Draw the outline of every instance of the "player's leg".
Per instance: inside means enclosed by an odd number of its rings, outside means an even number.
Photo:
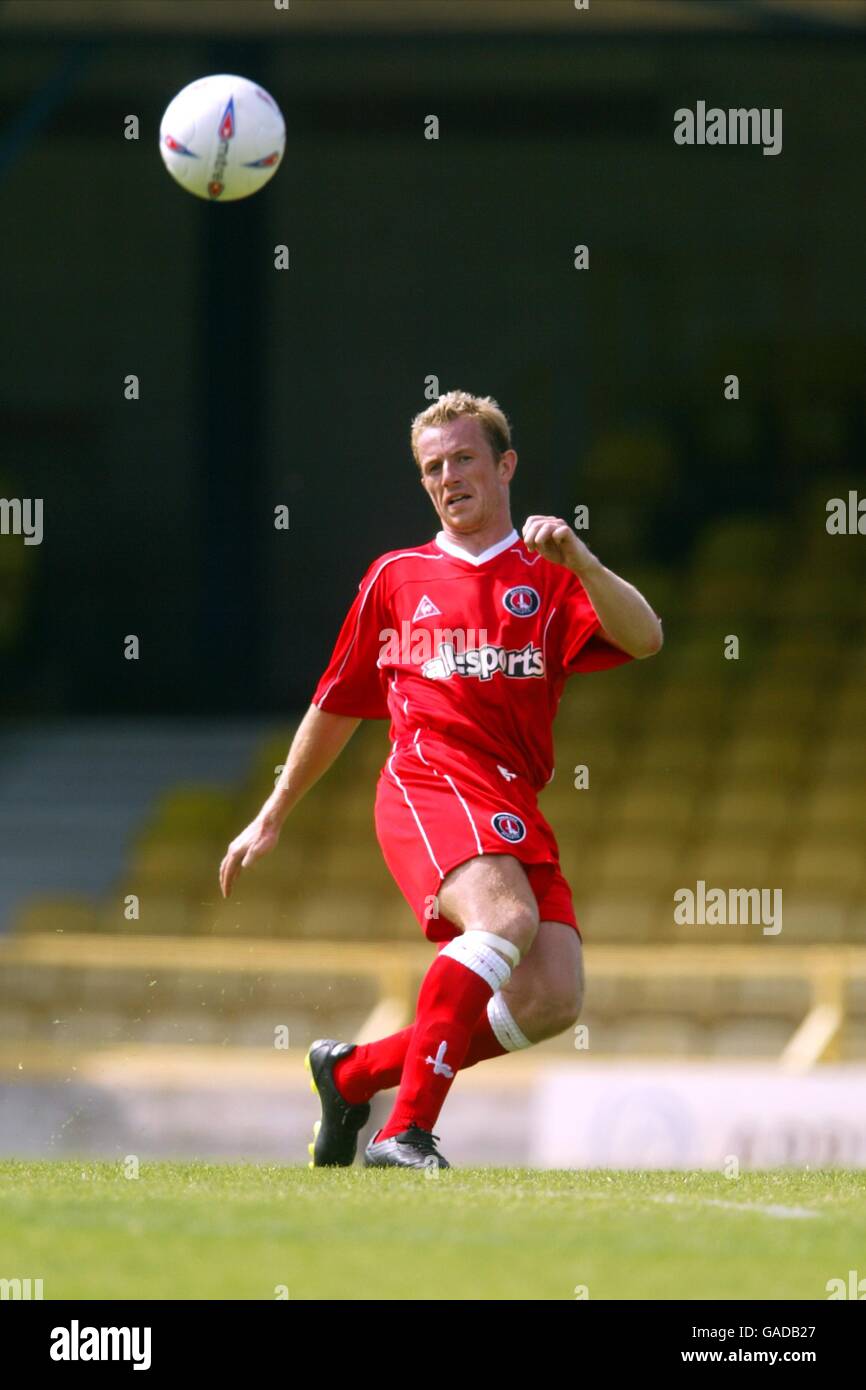
[[[541,921],[533,945],[503,989],[493,994],[476,1022],[460,1070],[464,1070],[484,1060],[523,1049],[572,1027],[579,1017],[583,994],[583,965],[581,940],[573,926],[559,921]],[[369,1116],[369,1101],[377,1092],[399,1086],[414,1025],[388,1037],[357,1048],[344,1044],[320,1043],[311,1050],[311,1066],[328,1124],[318,1124],[311,1154],[317,1164],[351,1164],[355,1151],[355,1137]],[[556,889],[542,897],[542,906],[553,910],[569,906],[555,898]]]
[[[577,1022],[583,1004],[584,982],[583,952],[580,938],[572,926],[558,921],[542,921],[532,947],[501,991],[503,1003],[516,1027],[525,1037],[525,1047],[559,1035]]]
[[[530,952],[521,960],[505,989],[494,993],[474,1026],[461,1070],[559,1035],[577,1022],[582,1005],[584,980],[581,940],[573,927],[558,921],[542,921]],[[355,1104],[367,1103],[377,1093],[399,1086],[408,1045],[414,1029],[414,1023],[387,1037],[356,1047],[337,1062],[334,1071],[335,1081],[345,1099]]]
[[[542,919],[534,944],[513,974],[506,991],[494,992],[475,1025],[461,1070],[557,1035],[577,1021],[582,1003],[583,985],[582,947],[575,920],[571,891],[557,864],[531,864],[525,867]],[[398,1086],[414,1024],[387,1037],[349,1049],[335,1065],[334,1075],[341,1094],[350,1102],[363,1105],[379,1092]]]
[[[506,986],[524,954],[530,951],[539,927],[538,906],[524,867],[509,854],[486,854],[464,862],[445,875],[438,894],[440,912],[458,927],[462,933],[441,950],[425,976],[419,995],[414,1029],[408,1046],[400,1086],[392,1114],[367,1151],[368,1160],[387,1159],[386,1142],[411,1131],[429,1135],[446,1098],[452,1081],[467,1053],[473,1029],[492,996]]]

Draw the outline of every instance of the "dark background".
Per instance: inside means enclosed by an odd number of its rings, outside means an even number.
[[[512,420],[519,457],[514,516],[591,506],[590,543],[610,566],[641,582],[675,633],[684,569],[708,524],[725,515],[782,519],[795,567],[804,529],[822,531],[825,499],[862,481],[866,401],[863,133],[866,126],[863,7],[684,3],[672,25],[610,23],[613,0],[593,0],[590,16],[563,5],[511,6],[509,23],[462,28],[447,21],[384,22],[342,24],[334,5],[277,15],[264,3],[250,27],[227,23],[253,4],[199,5],[195,20],[171,22],[163,6],[98,7],[43,3],[0,6],[0,228],[3,323],[0,383],[0,495],[45,498],[45,541],[39,548],[1,537],[0,707],[5,715],[279,713],[305,706],[364,570],[378,552],[430,539],[438,525],[417,482],[407,432],[432,374],[440,387],[495,395]],[[284,162],[271,185],[245,203],[213,207],[186,194],[165,173],[156,144],[161,111],[189,80],[231,70],[259,81],[280,103],[288,128]],[[673,143],[673,112],[702,98],[711,106],[783,107],[783,153],[767,158],[758,147],[681,148]],[[142,636],[142,660],[122,659],[127,633]],[[723,400],[725,373],[739,373],[741,400]],[[590,245],[590,271],[572,269],[575,244]],[[291,507],[290,531],[273,530],[273,507]],[[291,270],[274,270],[274,245],[289,246]],[[126,374],[139,374],[141,400],[124,400]],[[139,115],[141,139],[124,140],[124,117]],[[439,116],[440,140],[424,139],[425,116]]]

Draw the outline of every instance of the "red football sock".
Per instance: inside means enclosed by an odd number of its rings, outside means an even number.
[[[336,1064],[333,1074],[338,1091],[349,1104],[363,1104],[379,1091],[399,1086],[408,1045],[414,1030],[413,1024],[383,1039],[357,1046],[353,1052]],[[459,1069],[464,1070],[482,1061],[508,1053],[493,1031],[485,1008],[472,1031],[468,1050]]]
[[[399,1090],[391,1116],[377,1136],[378,1142],[399,1133],[413,1123],[424,1130],[432,1131],[454,1078],[465,1058],[474,1027],[495,990],[487,978],[460,959],[442,952],[433,962],[421,986],[412,1036],[408,1043]],[[505,964],[488,948],[482,948],[489,957],[494,957],[501,966]],[[505,965],[505,979],[511,970]]]

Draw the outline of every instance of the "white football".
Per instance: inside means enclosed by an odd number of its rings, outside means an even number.
[[[182,89],[170,102],[161,121],[159,142],[161,156],[170,174],[183,188],[203,199],[225,202],[249,197],[271,179],[282,158],[285,142],[285,125],[280,109],[270,94],[249,79],[221,73],[196,80]]]

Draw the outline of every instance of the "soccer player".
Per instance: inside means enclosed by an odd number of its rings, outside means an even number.
[[[663,644],[660,620],[639,592],[603,565],[561,517],[530,515],[520,537],[511,521],[509,490],[517,463],[508,421],[494,399],[452,390],[413,419],[410,437],[421,480],[442,526],[434,541],[384,553],[369,566],[293,742],[283,774],[255,820],[229,846],[220,869],[221,890],[227,898],[238,873],[275,846],[287,814],[337,757],[363,718],[390,718],[391,752],[379,777],[375,808],[376,831],[386,862],[430,941],[440,946],[420,988],[414,1024],[379,1041],[358,1045],[327,1039],[314,1042],[306,1059],[323,1111],[310,1149],[314,1166],[348,1166],[355,1158],[359,1131],[369,1118],[372,1095],[398,1086],[392,1113],[364,1151],[367,1166],[448,1167],[432,1131],[458,1070],[556,1035],[573,1025],[581,1011],[583,980],[581,942],[569,887],[560,870],[555,836],[537,806],[537,794],[553,777],[552,723],[567,676],[650,656]]]

